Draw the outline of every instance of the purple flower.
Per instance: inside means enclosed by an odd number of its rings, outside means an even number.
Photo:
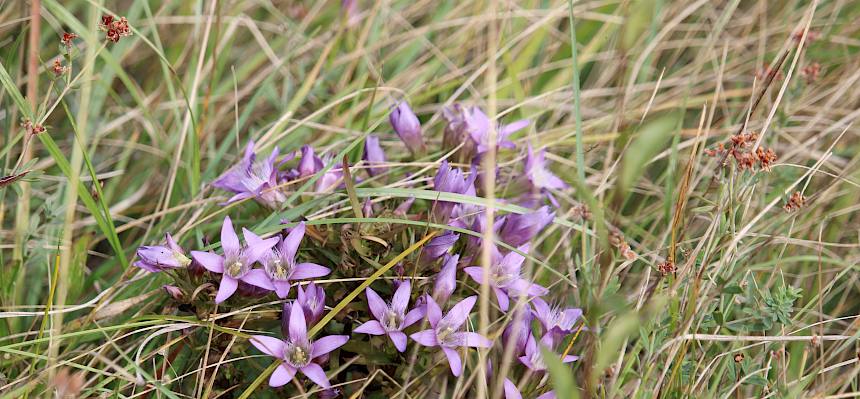
[[[571,308],[563,309],[557,306],[553,307],[549,306],[545,301],[540,298],[534,298],[532,304],[535,316],[540,322],[543,327],[545,332],[550,335],[553,339],[558,339],[574,332],[574,327],[577,321],[582,315],[582,310],[578,308]]]
[[[232,167],[212,183],[213,186],[236,194],[226,202],[230,203],[249,198],[254,198],[263,205],[275,209],[286,200],[286,196],[278,190],[278,169],[275,162],[279,154],[277,146],[267,159],[258,162],[254,150],[254,142],[250,140],[246,147],[245,153],[241,161]]]
[[[221,244],[224,252],[223,256],[209,252],[197,251],[192,251],[192,258],[210,271],[216,273],[221,273],[222,277],[215,300],[216,303],[222,303],[236,291],[240,280],[249,284],[270,290],[275,290],[265,271],[258,269],[252,269],[253,264],[258,260],[277,243],[278,238],[271,238],[252,243],[248,242],[247,246],[242,246],[234,230],[231,220],[228,215],[223,221],[221,233]],[[243,233],[247,241],[254,234],[243,228]]]
[[[392,212],[396,215],[401,216],[405,216],[408,212],[415,200],[415,197],[409,197],[396,207],[394,211]]]
[[[432,295],[435,300],[439,303],[445,304],[453,293],[456,287],[456,273],[459,260],[459,254],[449,255],[446,254],[443,261],[443,265],[436,277]]]
[[[525,258],[514,250],[503,256],[496,247],[492,245],[492,263],[490,267],[489,283],[496,295],[501,311],[507,311],[509,307],[509,295],[520,295],[539,296],[547,293],[546,288],[528,281],[521,276],[521,267]],[[479,266],[465,267],[464,271],[477,283],[482,284],[485,279],[483,268]],[[528,252],[528,244],[517,248],[522,252]]]
[[[421,255],[421,259],[426,262],[430,262],[439,258],[448,253],[448,252],[459,239],[459,234],[449,231],[445,231],[447,232],[431,239],[423,249]]]
[[[459,376],[462,371],[462,362],[457,347],[479,347],[488,348],[492,346],[492,342],[480,334],[473,332],[460,331],[476,302],[478,296],[470,296],[455,304],[444,317],[438,304],[431,298],[426,298],[426,308],[428,320],[432,328],[414,333],[410,337],[420,345],[431,347],[440,347],[446,356],[454,376]]]
[[[374,291],[368,287],[366,293],[369,310],[377,320],[370,320],[357,327],[353,332],[375,335],[388,335],[399,352],[404,352],[407,344],[407,336],[401,331],[421,320],[424,316],[424,308],[415,308],[407,312],[407,309],[411,291],[411,284],[407,281],[402,281],[395,292],[389,305]]]
[[[373,166],[376,165],[383,165],[386,161],[385,154],[380,146],[378,137],[374,135],[368,135],[365,140],[364,155],[364,159],[370,166],[367,170],[372,177],[383,173],[388,169],[384,166]]]
[[[503,384],[505,399],[523,399],[521,394],[514,383],[509,379],[505,377]]]
[[[260,262],[263,266],[279,298],[286,298],[289,292],[291,281],[305,279],[321,277],[329,274],[331,270],[323,266],[313,263],[296,263],[296,254],[305,232],[305,223],[301,222],[293,228],[287,236],[276,246],[268,251],[260,258]],[[250,232],[246,232],[245,236],[250,246],[263,242],[261,238]]]
[[[497,140],[496,144],[490,143],[490,128],[492,123],[485,113],[477,106],[466,107],[461,104],[455,104],[450,108],[443,109],[443,115],[448,123],[445,132],[444,142],[446,147],[455,147],[463,143],[461,160],[467,160],[476,158],[490,149],[492,145],[510,149],[515,148],[514,144],[506,139],[509,135],[528,126],[529,120],[520,120],[508,125],[498,125],[497,130]]]
[[[541,150],[535,153],[529,144],[524,169],[524,173],[527,179],[532,186],[540,190],[554,189],[559,190],[568,187],[561,179],[548,170],[545,155],[545,150]]]
[[[320,365],[314,362],[314,359],[324,356],[348,342],[349,337],[345,335],[335,335],[323,337],[312,342],[307,335],[307,325],[303,312],[291,312],[290,317],[287,338],[283,340],[263,335],[253,335],[250,340],[253,346],[262,352],[283,361],[274,371],[269,380],[269,386],[277,387],[287,384],[295,375],[299,371],[315,383],[324,388],[330,388],[330,383],[324,371]]]
[[[295,302],[300,305],[304,313],[307,322],[313,324],[320,320],[325,306],[325,293],[322,287],[311,282],[305,287],[299,286],[298,291],[297,298]]]
[[[553,345],[553,339],[549,335],[545,335],[538,344],[534,336],[530,335],[525,348],[525,354],[519,357],[520,362],[532,371],[542,371],[546,370],[546,365],[543,359],[540,349],[538,345],[551,349]],[[578,360],[579,356],[567,355],[561,359],[563,363],[567,363]]]
[[[301,149],[301,158],[297,167],[298,173],[298,177],[302,178],[314,175],[324,167],[323,161],[315,155],[313,147],[309,145],[304,145]]]
[[[544,206],[534,212],[525,214],[515,214],[507,215],[499,231],[499,237],[501,241],[516,247],[529,243],[533,237],[553,220],[554,213],[550,211],[548,206]]]
[[[141,259],[133,263],[136,266],[150,272],[160,272],[168,269],[188,267],[191,263],[191,259],[186,256],[184,250],[177,244],[169,233],[165,235],[167,246],[141,246],[137,251],[137,256]]]
[[[533,319],[532,312],[527,308],[520,308],[513,316],[512,320],[506,327],[503,332],[503,341],[505,345],[513,345],[514,349],[513,353],[518,356],[524,352],[528,339],[531,335],[531,323]]]
[[[392,110],[389,116],[389,120],[393,128],[400,138],[405,144],[412,154],[418,156],[422,155],[425,151],[425,146],[422,135],[420,122],[417,117],[406,102],[402,101]]]
[[[335,189],[343,184],[343,168],[341,162],[334,165],[319,178],[316,183],[315,192],[322,193]],[[332,162],[332,156],[327,156],[322,159],[325,164]]]
[[[464,172],[457,168],[451,168],[447,161],[443,161],[434,179],[434,190],[436,191],[467,195],[475,195],[475,191],[474,182],[477,175],[472,172],[469,177],[465,176]],[[433,205],[433,214],[439,222],[446,221],[452,214],[457,203],[445,201],[435,201]]]

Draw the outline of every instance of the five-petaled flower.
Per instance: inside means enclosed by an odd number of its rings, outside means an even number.
[[[227,215],[223,222],[221,232],[221,245],[225,255],[218,255],[210,252],[198,251],[192,251],[192,258],[211,272],[223,274],[215,300],[216,303],[221,303],[234,294],[240,281],[262,288],[270,290],[275,290],[269,277],[264,270],[251,268],[268,251],[279,242],[277,237],[251,242],[247,238],[255,235],[246,229],[242,229],[248,245],[242,246],[234,230],[231,219]]]
[[[275,210],[286,200],[286,196],[278,190],[278,169],[276,162],[279,152],[277,146],[265,160],[257,161],[254,149],[254,141],[249,141],[246,147],[244,155],[240,162],[232,167],[212,183],[213,186],[236,194],[225,203],[232,203],[243,199],[254,198],[262,204]]]
[[[291,281],[305,279],[321,277],[329,274],[331,270],[323,266],[313,263],[296,263],[296,253],[305,233],[305,223],[301,222],[291,230],[289,234],[260,258],[260,262],[271,281],[274,290],[279,298],[286,298],[290,289]],[[248,231],[244,233],[249,245],[259,245],[265,240]]]
[[[350,338],[345,335],[334,335],[323,337],[315,341],[311,341],[308,336],[307,325],[303,312],[291,312],[289,317],[288,332],[285,340],[261,335],[252,335],[250,342],[260,351],[281,361],[269,379],[269,385],[273,387],[283,386],[293,379],[294,375],[299,371],[319,386],[327,389],[331,386],[329,380],[321,366],[313,361],[327,354],[345,344]]]
[[[533,298],[532,305],[534,310],[534,314],[543,327],[545,332],[551,336],[555,341],[575,331],[574,327],[579,319],[582,315],[582,310],[578,308],[564,308],[556,306],[552,307],[540,298]]]
[[[526,259],[514,250],[502,256],[494,244],[491,248],[491,256],[492,262],[490,266],[488,283],[494,290],[501,311],[508,311],[511,295],[539,296],[548,293],[547,289],[541,286],[530,282],[521,275],[522,262]],[[463,269],[477,283],[482,284],[485,280],[483,266],[473,266]],[[526,254],[529,248],[527,244],[517,249]]]
[[[419,344],[428,347],[440,347],[446,356],[454,376],[459,376],[462,371],[462,362],[458,351],[459,347],[475,347],[488,348],[492,346],[492,342],[480,334],[461,330],[477,300],[477,296],[470,296],[455,304],[444,317],[438,304],[430,297],[426,297],[426,312],[431,328],[411,334],[410,337]]]
[[[357,327],[354,332],[373,335],[388,335],[399,352],[404,352],[407,344],[407,338],[402,330],[421,320],[424,316],[424,309],[420,307],[407,311],[411,290],[411,285],[409,281],[402,281],[397,288],[390,303],[386,303],[375,291],[368,287],[366,293],[369,309],[376,320],[370,320]]]
[[[547,369],[541,352],[540,347],[551,349],[553,346],[553,338],[546,334],[539,343],[538,343],[533,335],[530,335],[525,347],[525,354],[519,357],[520,362],[532,371],[543,371]],[[580,358],[574,355],[566,355],[560,360],[564,363],[574,362]]]

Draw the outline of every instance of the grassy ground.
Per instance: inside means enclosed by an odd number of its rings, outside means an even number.
[[[422,121],[428,142],[435,149],[442,140],[442,107],[458,101],[478,105],[503,121],[531,118],[532,127],[513,136],[518,148],[497,154],[500,176],[520,168],[526,143],[547,148],[553,171],[572,186],[557,194],[559,218],[534,240],[533,270],[538,281],[550,287],[553,297],[584,309],[586,324],[571,347],[582,359],[553,375],[552,382],[584,397],[852,397],[860,388],[858,357],[858,196],[860,192],[860,89],[860,3],[853,1],[676,1],[666,0],[552,1],[362,1],[350,17],[337,2],[245,1],[198,2],[43,0],[34,20],[30,3],[0,0],[0,119],[4,175],[29,174],[0,180],[0,260],[0,398],[45,397],[83,382],[79,397],[264,397],[273,393],[252,383],[267,365],[238,333],[248,321],[275,317],[276,304],[236,309],[215,319],[178,308],[159,288],[171,279],[130,267],[137,246],[157,242],[166,231],[199,248],[214,238],[225,214],[258,231],[275,231],[279,220],[303,217],[326,233],[346,223],[386,223],[383,217],[355,219],[345,191],[318,197],[307,187],[289,187],[290,206],[272,214],[249,202],[221,206],[227,195],[208,184],[237,160],[249,138],[266,152],[275,145],[290,152],[307,143],[359,161],[365,134],[378,133],[390,160],[390,179],[360,181],[359,194],[383,202],[426,186],[444,152],[434,151],[418,161],[409,157],[387,123],[388,108],[398,100],[408,98]],[[486,390],[475,366],[458,379],[442,373],[411,374],[394,367],[362,367],[373,354],[342,355],[333,367],[347,397],[378,397],[398,391],[410,397],[432,397],[442,384],[453,397],[475,397]],[[734,134],[756,132],[753,147],[772,148],[778,157],[769,170],[742,168],[742,160],[718,151]],[[134,35],[107,42],[97,24],[104,13],[127,17]],[[498,328],[502,316],[484,303],[475,322],[483,332]],[[368,275],[342,273],[333,305]],[[70,51],[59,42],[65,31],[79,35]],[[429,230],[412,225],[405,248]],[[59,56],[70,69],[56,78],[51,69]],[[34,136],[21,122],[28,119],[47,128]],[[503,183],[489,191],[501,195],[516,188]],[[794,192],[806,202],[784,210]],[[198,341],[184,339],[191,329],[204,337]],[[378,267],[398,254],[378,255]]]

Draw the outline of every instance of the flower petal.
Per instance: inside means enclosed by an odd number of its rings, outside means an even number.
[[[403,352],[406,350],[407,342],[407,337],[403,332],[399,331],[390,331],[388,334],[389,337],[394,344],[396,348],[399,352]]]
[[[215,302],[219,304],[227,300],[236,290],[238,286],[238,280],[224,274],[222,277],[217,295],[216,294]]]
[[[536,399],[556,399],[557,397],[555,393],[555,391],[549,391],[537,397]]]
[[[439,306],[432,297],[426,296],[425,306],[426,312],[427,317],[430,324],[435,328],[436,326],[442,318],[442,312]]]
[[[425,315],[426,311],[426,307],[417,307],[407,312],[403,320],[402,329],[410,326],[421,320]]]
[[[251,264],[258,261],[265,255],[278,243],[279,239],[278,237],[272,237],[253,244],[249,242],[249,243],[243,254],[248,264]]]
[[[444,347],[441,347],[447,358],[453,375],[459,377],[462,372],[462,361],[459,354],[455,349]]]
[[[480,334],[473,332],[460,332],[452,334],[459,343],[460,341],[461,346],[473,347],[488,348],[493,346],[493,342]]]
[[[289,332],[290,341],[295,342],[302,342],[307,339],[307,326],[305,317],[303,311],[298,311],[302,309],[300,307],[290,312],[289,324],[288,328]]]
[[[284,255],[288,259],[295,259],[297,251],[305,233],[306,227],[304,222],[300,222],[295,227],[291,229],[289,234],[284,239],[281,244],[280,248]]]
[[[366,293],[368,305],[370,311],[377,320],[384,320],[386,314],[388,310],[388,306],[385,302],[375,291],[368,287],[366,289]]]
[[[244,282],[270,291],[274,291],[275,287],[272,282],[269,276],[266,272],[261,269],[251,269],[240,279]]]
[[[563,363],[567,363],[575,361],[579,359],[579,356],[573,355],[566,355],[562,360]]]
[[[483,268],[479,266],[474,266],[470,267],[467,267],[462,270],[471,277],[477,284],[482,284],[484,280]]]
[[[410,338],[419,344],[423,346],[434,347],[439,345],[436,339],[436,335],[435,330],[429,329],[410,334]]]
[[[277,358],[282,358],[284,353],[284,344],[283,340],[277,338],[261,335],[251,335],[250,342],[255,348],[268,355]]]
[[[294,368],[286,364],[282,364],[278,366],[270,377],[269,382],[270,387],[279,387],[285,385],[291,381],[295,375],[297,370]]]
[[[516,386],[512,381],[505,377],[504,382],[504,389],[505,399],[522,399],[522,396]]]
[[[468,317],[477,300],[477,296],[471,296],[462,300],[453,306],[440,322],[448,326],[452,329],[455,330],[459,329]]]
[[[221,256],[214,253],[201,251],[191,251],[192,258],[198,263],[208,270],[215,273],[223,273],[223,268],[224,258]]]
[[[283,281],[277,280],[272,282],[273,286],[274,284],[274,289],[276,293],[279,298],[283,299],[287,297],[289,293],[291,285],[288,281]]]
[[[300,371],[315,383],[320,386],[324,388],[330,388],[330,383],[328,378],[323,370],[320,365],[315,363],[311,363],[306,366],[301,368]]]
[[[349,336],[345,335],[332,335],[323,337],[313,342],[312,347],[311,357],[314,358],[324,355],[342,346],[349,340]]]
[[[382,335],[386,333],[385,330],[380,322],[376,320],[369,320],[361,325],[354,329],[353,332],[366,334],[373,335]]]
[[[316,278],[320,277],[325,276],[331,273],[331,269],[314,263],[298,263],[294,268],[290,278],[294,280]]]
[[[221,245],[226,254],[228,252],[233,252],[238,253],[241,249],[241,245],[238,237],[235,232],[232,222],[229,216],[225,216],[222,226],[221,233]]]
[[[507,294],[502,290],[496,287],[493,287],[497,300],[499,307],[502,312],[507,312],[509,305],[509,298]]]
[[[411,283],[407,280],[401,282],[394,294],[392,298],[391,304],[391,308],[395,311],[399,313],[405,313],[407,308],[410,297],[411,291]]]

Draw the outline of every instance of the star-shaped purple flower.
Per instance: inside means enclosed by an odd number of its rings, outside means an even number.
[[[535,298],[532,302],[535,317],[539,320],[545,331],[556,340],[574,332],[574,327],[577,321],[582,315],[582,310],[578,308],[564,308],[557,306],[552,307],[540,298]]]
[[[268,158],[258,162],[254,150],[254,142],[250,140],[246,147],[242,160],[231,168],[212,183],[213,186],[236,194],[226,202],[230,203],[249,198],[254,198],[262,204],[270,208],[275,209],[286,200],[286,196],[278,190],[278,169],[275,163],[279,153],[277,146],[272,152]]]
[[[305,223],[301,222],[291,230],[289,234],[274,247],[265,253],[260,259],[266,273],[270,279],[275,291],[279,298],[286,298],[290,289],[291,281],[305,279],[321,277],[329,274],[331,270],[323,266],[313,263],[296,263],[297,250],[305,233]],[[265,240],[250,232],[246,232],[245,237],[250,245],[258,245]]]
[[[248,242],[248,246],[242,246],[234,230],[231,219],[227,216],[223,221],[221,233],[221,244],[224,252],[224,256],[202,251],[192,251],[192,258],[211,272],[223,274],[215,300],[216,303],[221,303],[234,294],[240,281],[273,291],[274,287],[265,271],[251,268],[257,261],[278,242],[278,238],[271,238],[252,243]],[[246,240],[253,235],[249,230],[243,229]]]
[[[476,192],[474,183],[477,173],[472,173],[467,178],[463,171],[457,168],[452,168],[447,161],[443,161],[440,166],[439,170],[434,178],[434,191],[475,196]],[[455,208],[458,204],[453,202],[443,201],[435,201],[432,206],[433,214],[437,221],[441,222],[446,221],[450,218]]]
[[[407,344],[407,336],[401,331],[421,320],[424,316],[424,309],[420,307],[407,311],[411,290],[411,285],[409,281],[403,281],[397,288],[389,305],[374,291],[368,287],[366,293],[369,310],[377,320],[370,320],[357,327],[354,332],[373,335],[388,335],[399,352],[404,352]]]
[[[532,186],[540,190],[544,190],[551,189],[560,190],[568,187],[567,184],[554,174],[547,168],[546,151],[542,150],[535,152],[529,144],[524,169],[524,174]]]
[[[455,104],[450,108],[443,109],[443,115],[448,123],[445,132],[445,141],[450,145],[458,145],[466,140],[470,140],[461,148],[466,159],[470,158],[474,161],[494,145],[498,147],[511,149],[515,147],[514,143],[507,139],[509,135],[528,126],[530,122],[526,120],[519,120],[507,125],[497,125],[497,140],[495,144],[490,143],[490,128],[492,123],[486,114],[477,106],[464,106],[460,104]]]
[[[446,356],[454,376],[459,376],[462,371],[462,362],[457,349],[461,347],[477,347],[488,348],[492,346],[492,342],[478,333],[465,331],[460,331],[476,302],[478,296],[470,296],[455,304],[444,317],[438,304],[430,297],[426,297],[426,304],[427,318],[432,328],[414,333],[410,337],[419,344],[428,347],[440,347]]]
[[[188,267],[191,263],[191,259],[186,256],[184,251],[175,241],[168,232],[165,237],[167,245],[151,246],[141,246],[137,251],[138,261],[134,262],[135,266],[150,272],[160,272],[169,269]]]
[[[269,380],[269,386],[277,387],[287,384],[295,375],[299,371],[315,383],[324,388],[330,388],[331,385],[328,378],[320,365],[314,362],[314,359],[321,357],[342,346],[348,341],[349,337],[345,335],[335,335],[323,337],[312,342],[307,335],[307,325],[303,312],[291,312],[287,337],[284,341],[273,337],[258,335],[252,335],[251,340],[252,345],[262,352],[283,361],[274,371]]]
[[[507,311],[509,307],[510,295],[518,295],[539,296],[548,293],[547,289],[539,285],[530,282],[521,276],[521,268],[525,258],[514,250],[503,256],[496,247],[492,245],[492,263],[490,267],[489,283],[496,295],[499,306],[502,311]],[[485,281],[484,271],[481,266],[474,266],[463,269],[477,283],[481,284]],[[528,252],[528,245],[524,245],[518,248],[522,252]]]

